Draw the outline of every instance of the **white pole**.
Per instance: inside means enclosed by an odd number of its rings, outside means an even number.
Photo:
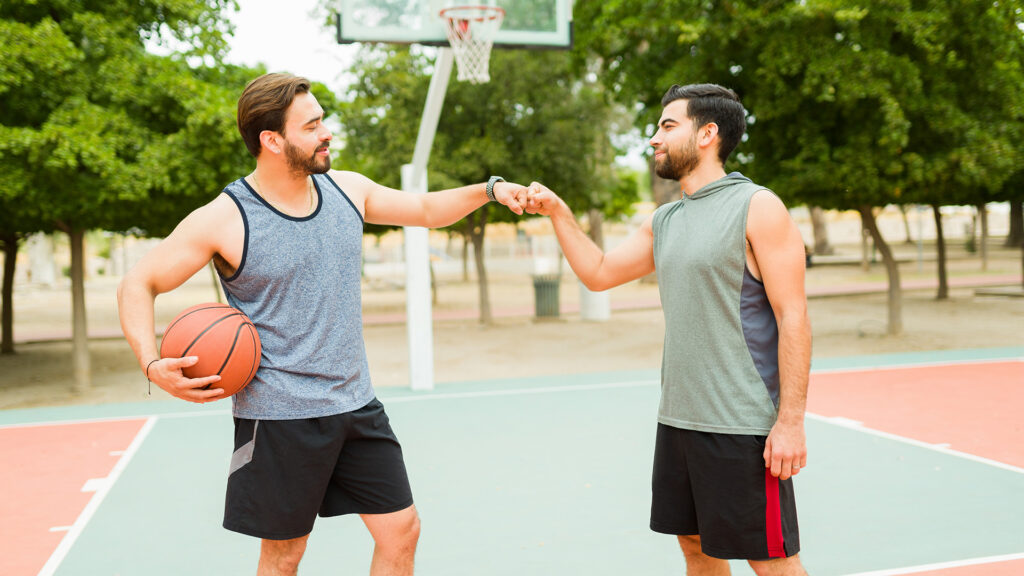
[[[407,325],[410,387],[414,390],[431,390],[434,386],[432,315],[429,258],[429,241],[427,228],[418,227],[404,227],[406,269]],[[402,166],[402,189],[416,193],[427,193],[427,166],[451,72],[454,58],[450,48],[440,48],[422,116],[413,157],[413,162]]]
[[[422,227],[407,227],[403,228],[404,234],[404,248],[406,264],[406,303],[407,331],[409,354],[409,375],[410,387],[414,390],[429,390],[433,388],[434,382],[432,322],[432,312],[430,280],[428,230]],[[417,183],[412,177],[414,169],[412,164],[402,165],[402,187],[407,191],[418,193],[426,193],[426,178],[421,178]]]
[[[438,52],[434,73],[432,77],[417,137],[412,163],[415,170],[413,174],[414,182],[419,182],[420,178],[424,178],[431,150],[453,65],[454,57],[452,50],[446,47],[440,47]]]

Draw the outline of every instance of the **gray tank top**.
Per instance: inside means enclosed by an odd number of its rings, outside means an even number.
[[[238,269],[231,277],[221,279],[229,304],[247,314],[257,328],[263,350],[260,365],[253,381],[233,397],[233,414],[239,418],[277,420],[319,417],[352,411],[363,407],[374,398],[363,341],[361,309],[361,261],[363,218],[345,194],[328,175],[315,175],[314,181],[318,202],[314,213],[304,218],[291,217],[273,208],[242,179],[230,183],[223,191],[238,205],[245,227],[244,251]]]
[[[746,224],[750,200],[754,193],[764,188],[735,172],[673,203],[659,207],[653,218],[654,257],[665,320],[665,338],[662,369],[662,393],[658,420],[668,426],[714,433],[766,435],[776,421],[779,392],[778,355],[778,329],[763,284],[752,276],[746,265]]]

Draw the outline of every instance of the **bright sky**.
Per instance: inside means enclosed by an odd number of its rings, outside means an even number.
[[[258,63],[264,64],[270,72],[288,72],[321,82],[339,93],[344,87],[343,76],[355,50],[354,45],[340,45],[336,43],[333,29],[326,26],[312,15],[317,0],[239,0],[240,11],[229,15],[235,26],[234,38],[229,38],[230,50],[227,59],[231,63],[254,66]]]

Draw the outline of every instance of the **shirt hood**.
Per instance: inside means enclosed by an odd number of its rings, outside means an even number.
[[[732,172],[721,178],[706,185],[699,189],[691,195],[684,194],[684,197],[689,200],[693,200],[709,196],[719,191],[741,183],[750,183],[752,181],[738,172]]]

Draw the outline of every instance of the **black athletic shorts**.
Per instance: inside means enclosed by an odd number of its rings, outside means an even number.
[[[356,411],[326,417],[292,420],[251,420],[235,418],[235,440],[228,481],[223,527],[229,530],[265,539],[280,540],[296,538],[310,533],[317,515],[324,517],[355,513],[364,514],[383,514],[402,510],[414,504],[400,445],[390,426],[382,404],[375,399]]]
[[[763,455],[766,437],[762,436],[706,433],[658,424],[652,484],[653,495],[650,528],[657,532],[676,535],[700,535],[702,553],[715,558],[757,560],[791,556],[799,552],[799,536],[792,480],[781,481],[765,467]]]

